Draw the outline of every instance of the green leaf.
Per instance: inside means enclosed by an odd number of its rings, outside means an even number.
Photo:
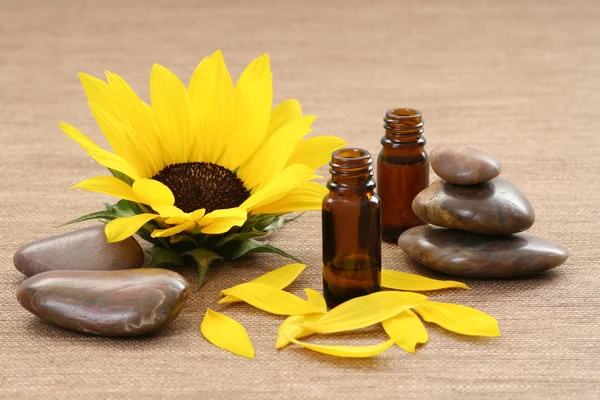
[[[255,220],[251,220],[253,229],[261,231],[263,230],[270,225],[277,219],[278,219],[281,214],[269,214],[265,215],[260,215],[254,216]]]
[[[298,262],[302,263],[302,261],[295,257],[287,253],[282,250],[272,246],[267,243],[258,241],[253,239],[249,239],[249,240],[241,242],[239,246],[235,249],[234,249],[230,255],[231,259],[237,259],[245,255],[256,253],[272,253],[277,254]]]
[[[164,266],[171,265],[180,266],[185,264],[183,257],[179,254],[171,250],[156,246],[154,246],[146,251],[149,257],[149,259],[145,267],[150,268],[158,268]]]
[[[286,218],[284,219],[284,223],[288,223],[293,221],[299,218],[305,214],[305,212],[304,212],[299,213],[299,214],[292,217]]]
[[[116,213],[112,210],[103,210],[105,211],[100,211],[92,213],[79,217],[67,222],[57,226],[57,227],[61,227],[80,222],[88,220],[97,219],[112,220],[117,218]]]
[[[113,176],[122,181],[126,183],[131,187],[134,181],[128,176],[119,171],[114,170],[109,168],[108,170],[110,171]]]
[[[280,230],[283,226],[285,222],[285,219],[280,217],[276,217],[270,224],[262,229],[262,230],[267,231],[276,231]]]
[[[220,247],[232,241],[244,241],[256,237],[260,237],[265,235],[269,232],[253,230],[249,232],[237,233],[231,233],[227,235],[220,240],[215,244],[215,247]]]
[[[199,248],[183,253],[182,252],[182,256],[188,257],[192,259],[198,268],[198,287],[199,289],[202,285],[208,269],[211,264],[223,258],[218,254],[212,251],[207,249]]]

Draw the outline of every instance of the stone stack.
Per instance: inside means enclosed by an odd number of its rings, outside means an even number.
[[[425,266],[451,275],[474,278],[508,278],[535,274],[558,266],[565,262],[568,256],[567,250],[551,241],[521,233],[533,225],[535,217],[533,208],[525,196],[507,180],[500,178],[501,165],[493,156],[480,150],[466,146],[448,146],[437,147],[432,151],[430,161],[432,168],[442,180],[437,181],[417,195],[413,202],[413,210],[418,217],[430,224],[411,228],[401,235],[398,242],[400,247],[415,261]]]
[[[133,237],[117,243],[107,243],[103,224],[32,242],[19,249],[14,256],[15,268],[28,277],[17,290],[17,299],[24,308],[48,323],[71,330],[105,336],[134,336],[148,334],[164,328],[176,318],[186,301],[190,292],[188,282],[177,273],[159,268],[141,268],[144,261],[143,250]]]

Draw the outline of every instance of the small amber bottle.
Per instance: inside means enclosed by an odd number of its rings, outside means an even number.
[[[389,110],[386,114],[384,120],[385,135],[381,138],[382,149],[378,156],[377,171],[377,186],[382,205],[382,238],[386,241],[396,243],[401,233],[407,229],[415,226],[424,224],[414,213],[412,209],[413,200],[419,192],[429,186],[429,159],[424,147],[427,141],[423,136],[423,125],[422,114],[418,110],[403,108]]]
[[[352,298],[379,291],[381,284],[381,222],[379,197],[374,193],[375,183],[373,176],[373,159],[367,150],[347,148],[334,152],[330,164],[331,179],[326,184],[331,193],[323,199],[322,217],[323,239],[323,268],[324,296],[330,308]]]

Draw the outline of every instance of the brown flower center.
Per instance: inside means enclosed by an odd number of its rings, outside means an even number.
[[[166,185],[172,192],[175,198],[175,205],[185,212],[191,212],[204,207],[207,213],[215,210],[236,207],[240,205],[250,196],[250,192],[245,188],[243,183],[236,174],[226,168],[215,164],[202,162],[189,162],[169,165],[152,178]]]

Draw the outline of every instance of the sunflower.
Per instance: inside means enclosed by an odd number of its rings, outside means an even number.
[[[200,62],[186,87],[179,78],[165,67],[155,64],[150,75],[150,105],[141,100],[131,87],[117,74],[106,72],[107,82],[82,73],[80,77],[93,115],[114,152],[101,148],[76,128],[66,123],[59,124],[63,131],[86,151],[91,158],[111,171],[113,176],[92,177],[72,187],[114,196],[122,200],[103,211],[79,218],[73,221],[97,218],[108,221],[105,230],[109,242],[121,241],[137,233],[157,246],[179,254],[203,254],[210,253],[208,260],[260,250],[262,244],[253,239],[281,226],[283,213],[320,209],[327,189],[315,182],[315,170],[327,162],[332,152],[344,146],[346,142],[334,136],[317,136],[305,139],[316,116],[303,116],[298,100],[289,99],[272,108],[272,76],[268,54],[262,55],[249,64],[234,86],[221,52],[217,51]]]

